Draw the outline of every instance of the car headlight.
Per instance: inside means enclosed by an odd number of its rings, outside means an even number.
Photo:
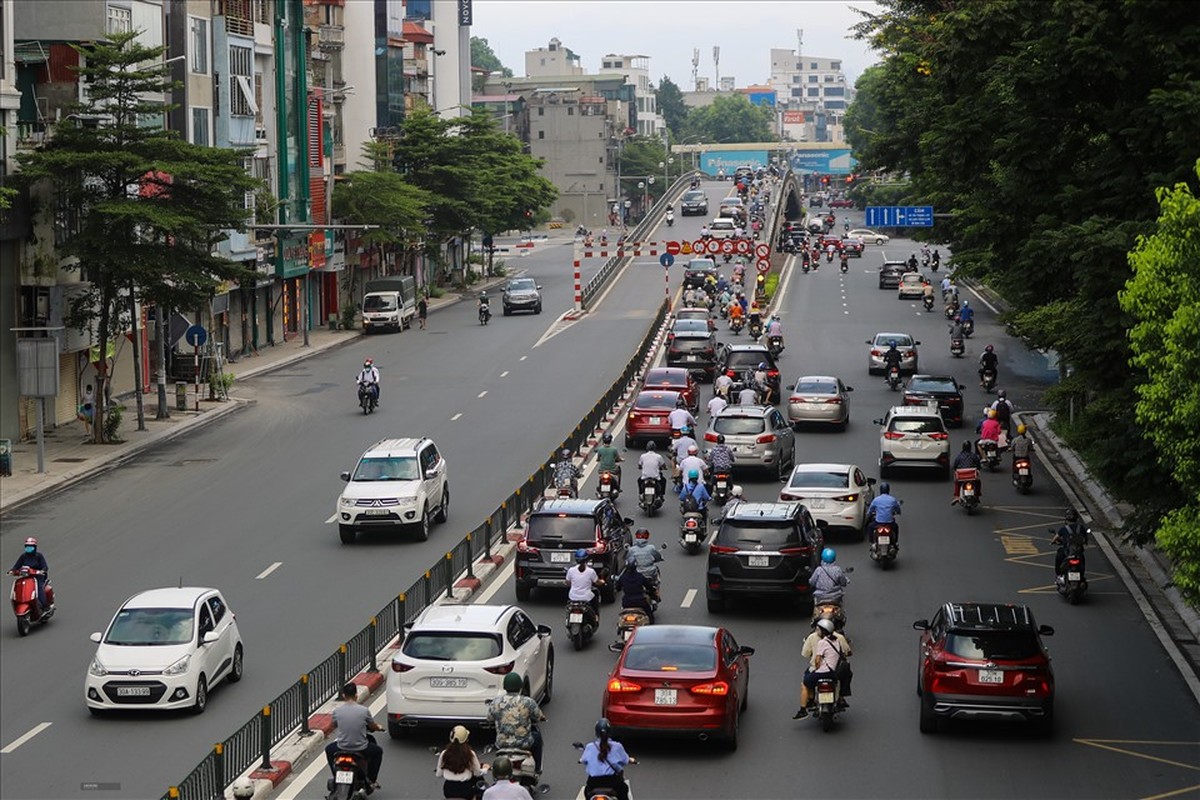
[[[99,677],[104,677],[108,674],[107,670],[101,662],[99,662],[98,658],[94,658],[89,667],[89,672],[92,676]]]
[[[399,505],[404,506],[411,506],[416,505],[418,501],[416,497],[403,497],[397,499]]]
[[[339,497],[338,501],[339,505],[345,507],[354,505],[355,502],[354,499],[342,496],[344,497]]]
[[[162,674],[168,676],[175,676],[185,673],[189,667],[191,655],[185,655],[177,661],[164,669]]]

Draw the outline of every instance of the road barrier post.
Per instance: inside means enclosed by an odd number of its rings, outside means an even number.
[[[261,747],[262,761],[260,765],[260,769],[269,770],[272,768],[270,760],[271,734],[271,711],[270,706],[264,706],[261,713],[261,723],[260,727],[261,735]]]
[[[378,618],[374,615],[370,621],[368,628],[369,672],[378,672],[377,661],[377,652],[378,648],[377,637],[377,628]]]
[[[214,745],[213,758],[213,765],[214,777],[217,785],[222,786],[227,785],[224,760],[224,743],[217,743]]]
[[[309,726],[309,717],[311,713],[309,679],[309,673],[302,674],[299,679],[300,691],[300,699],[303,712],[301,719],[301,734],[306,736],[310,734],[311,730]]]
[[[341,644],[338,649],[338,654],[339,682],[338,686],[340,694],[340,688],[346,684],[349,678],[348,674],[348,648],[346,644]]]

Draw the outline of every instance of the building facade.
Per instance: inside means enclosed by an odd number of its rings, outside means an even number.
[[[842,124],[846,110],[853,100],[854,88],[843,70],[841,59],[802,55],[793,50],[772,48],[770,52],[771,68],[770,85],[776,90],[781,136],[794,141],[823,142],[844,142]]]

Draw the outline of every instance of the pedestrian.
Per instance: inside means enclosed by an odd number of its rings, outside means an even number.
[[[425,295],[423,294],[418,301],[417,308],[419,324],[419,328],[422,330],[426,330],[426,325],[428,310],[428,303]]]
[[[87,384],[84,391],[78,415],[79,419],[84,422],[87,439],[90,440],[93,436],[92,426],[95,414],[95,394],[92,384]]]

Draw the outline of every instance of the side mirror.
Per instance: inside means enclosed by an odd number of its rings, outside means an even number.
[[[871,340],[864,340],[864,343],[869,345],[873,344]]]
[[[537,633],[541,636],[550,636],[553,632],[551,627],[546,625],[537,625]]]
[[[878,482],[878,480],[874,478],[868,477],[867,478],[867,484],[870,486],[876,485]]]
[[[795,384],[790,384],[785,387],[788,391],[794,391],[795,389]]]
[[[929,630],[931,626],[927,619],[919,619],[912,624],[913,629],[918,630]]]
[[[881,419],[873,419],[873,424],[879,425],[883,425],[883,420]]]
[[[90,641],[97,643],[101,643],[102,639],[102,632],[92,632],[89,637]]]
[[[755,651],[755,648],[747,646],[743,646],[738,649],[738,654],[748,657],[754,655]]]
[[[627,526],[631,526],[633,525],[635,521],[631,518],[627,517],[623,518],[623,523]]]
[[[542,287],[539,283],[539,285],[536,285],[536,289],[540,291],[541,289],[542,291]]]
[[[853,572],[855,568],[852,566],[851,566],[844,568],[844,572],[848,574]]]
[[[1054,628],[1050,626],[1046,625],[1040,625],[1038,631],[1038,633],[1043,636],[1049,636],[1054,634]]]
[[[921,344],[921,343],[918,339],[917,341],[914,341],[914,346],[922,345]]]
[[[347,471],[345,471],[339,474],[342,481],[350,481],[351,473]]]
[[[855,388],[848,386],[844,387],[844,388],[846,392],[853,392]]]
[[[205,632],[200,643],[205,645],[217,642],[220,638],[218,633],[212,630]]]

